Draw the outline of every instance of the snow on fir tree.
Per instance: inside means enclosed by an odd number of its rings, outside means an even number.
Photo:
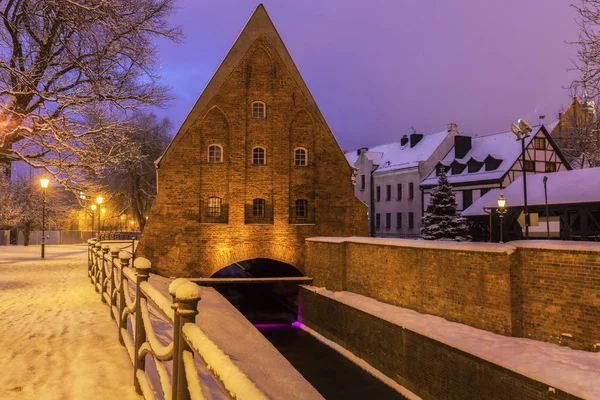
[[[458,214],[456,210],[457,206],[454,193],[448,182],[448,179],[443,169],[438,176],[438,185],[434,187],[430,195],[430,200],[423,218],[423,225],[421,229],[421,235],[424,240],[446,240],[467,241],[472,239],[468,234],[468,225],[466,219]]]

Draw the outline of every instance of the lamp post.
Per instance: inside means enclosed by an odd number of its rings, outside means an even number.
[[[101,210],[102,209],[98,208],[98,236],[100,239],[101,225]],[[103,198],[100,196],[96,198],[96,201],[99,207],[103,202]]]
[[[528,134],[532,131],[532,127],[528,123],[521,119],[518,120],[518,126],[512,123],[511,129],[513,133],[517,136],[517,141],[521,140],[522,152],[522,163],[523,185],[524,189],[523,193],[524,197],[524,208],[523,212],[525,217],[525,238],[528,239],[529,237],[529,223],[530,223],[528,211],[527,196],[526,174],[525,163],[525,139],[530,136]]]
[[[506,207],[506,198],[501,194],[497,201],[498,206],[497,211],[498,214],[500,219],[500,243],[504,243],[503,240],[504,220],[504,216],[507,212]]]
[[[545,212],[546,216],[547,232],[547,239],[550,239],[549,222],[549,213],[548,204],[547,189],[547,185],[548,177],[544,175],[543,180],[545,199]]]
[[[92,204],[91,207],[92,213],[92,235],[94,232],[94,225],[95,211],[97,208],[96,204]]]
[[[46,194],[46,190],[49,184],[49,179],[43,176],[40,180],[40,184],[43,190],[43,196],[42,219],[42,229],[41,252],[41,258],[44,259],[45,257],[45,216]]]
[[[106,213],[106,209],[104,208],[101,209],[101,214],[105,214]],[[99,221],[100,229],[103,230],[104,226],[102,225],[100,225],[100,219]]]

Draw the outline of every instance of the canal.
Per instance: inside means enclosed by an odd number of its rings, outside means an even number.
[[[292,325],[297,319],[297,285],[289,284],[226,284],[214,286],[218,291],[234,305],[313,386],[328,400],[343,399],[406,399],[401,395],[380,381],[337,352],[297,326]]]

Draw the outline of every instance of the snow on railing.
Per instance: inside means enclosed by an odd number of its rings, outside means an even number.
[[[143,395],[145,399],[163,398],[167,400],[200,400],[205,398],[202,392],[202,385],[196,365],[196,360],[204,365],[226,396],[235,399],[263,399],[267,398],[256,386],[231,360],[217,345],[213,343],[195,323],[200,295],[199,286],[185,278],[176,279],[169,286],[170,300],[148,282],[151,265],[146,258],[138,258],[133,263],[133,269],[129,266],[133,258],[134,243],[130,241],[100,241],[92,238],[88,243],[88,274],[97,292],[101,293],[101,300],[109,306],[111,316],[117,323],[119,342],[125,346],[134,368],[134,384],[137,393]],[[162,344],[158,339],[150,317],[149,301],[162,313],[168,322],[173,338],[169,344]],[[147,355],[151,358],[156,368],[160,387],[154,387],[145,371]],[[172,375],[167,369],[164,363],[172,360]],[[155,390],[161,390],[159,397]]]

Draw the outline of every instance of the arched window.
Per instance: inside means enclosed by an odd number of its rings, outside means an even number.
[[[266,106],[264,102],[260,101],[254,101],[252,104],[252,118],[257,119],[265,119],[266,117]]]
[[[211,163],[222,163],[223,161],[223,153],[222,146],[215,144],[209,146],[208,151],[208,162]]]
[[[308,215],[308,204],[307,200],[296,200],[295,205],[295,210],[296,218],[299,219],[307,219]]]
[[[298,148],[294,150],[294,165],[297,166],[307,166],[307,150],[303,148]]]
[[[253,217],[258,218],[265,218],[266,212],[266,203],[264,199],[263,199],[258,198],[253,200]]]
[[[255,165],[265,165],[266,163],[266,152],[264,148],[260,147],[254,147],[252,151],[252,164]]]
[[[208,198],[207,209],[207,215],[210,217],[220,217],[221,215],[221,211],[222,199],[218,197],[214,196]]]

